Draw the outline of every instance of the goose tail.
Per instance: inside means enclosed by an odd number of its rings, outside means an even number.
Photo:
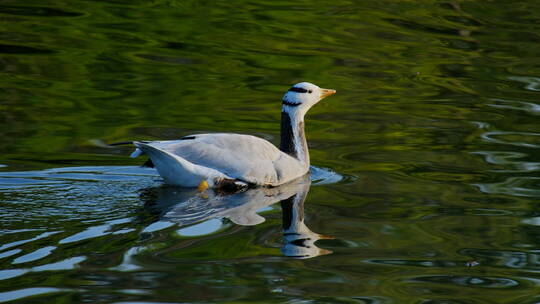
[[[140,148],[136,148],[130,155],[131,158],[135,158],[143,154],[143,152]]]
[[[144,143],[145,142],[129,141],[125,141],[123,142],[118,142],[109,144],[106,146],[110,147],[124,145],[130,145],[132,144],[136,146],[140,143]],[[143,154],[143,153],[141,149],[137,147],[134,152],[132,152],[130,156],[131,158],[135,158]]]
[[[167,184],[189,187],[197,187],[203,180],[207,180],[211,188],[215,188],[215,181],[229,177],[213,169],[197,165],[190,162],[179,155],[176,155],[164,149],[159,146],[155,146],[151,143],[135,142],[133,143],[141,152],[135,152],[132,154],[141,153],[148,155],[152,163],[166,182]]]

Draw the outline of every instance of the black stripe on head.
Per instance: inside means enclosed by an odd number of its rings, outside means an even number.
[[[307,93],[308,91],[307,89],[296,87],[291,87],[288,91],[296,92],[301,93]]]
[[[294,103],[284,100],[282,100],[282,104],[285,105],[292,107],[296,107],[300,105],[302,103]]]

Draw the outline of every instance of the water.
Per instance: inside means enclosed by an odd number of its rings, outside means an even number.
[[[0,1],[0,259],[0,301],[14,303],[247,303],[537,303],[540,265],[540,210],[537,205],[540,194],[540,56],[540,3],[536,1],[304,1],[297,2],[263,1],[4,1]],[[191,133],[224,131],[254,134],[278,143],[280,97],[292,83],[307,81],[339,91],[309,111],[306,128],[314,173],[311,179],[273,193],[256,191],[225,198],[164,186],[153,169],[139,168],[142,159],[129,160],[130,147],[107,148],[103,143],[140,139],[172,139]]]

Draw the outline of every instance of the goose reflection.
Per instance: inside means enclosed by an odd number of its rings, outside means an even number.
[[[320,239],[331,239],[331,237],[319,234],[312,231],[308,228],[304,222],[304,203],[310,188],[311,180],[308,178],[303,187],[298,187],[298,192],[286,199],[280,201],[282,211],[284,244],[282,247],[282,252],[285,256],[303,259],[333,253],[331,251],[317,247],[314,243]]]
[[[284,244],[281,252],[286,256],[297,258],[310,258],[331,253],[331,251],[319,248],[314,244],[317,240],[330,238],[311,231],[304,222],[304,203],[311,185],[311,180],[309,174],[292,182],[272,188],[261,187],[249,189],[243,192],[229,194],[217,193],[210,189],[201,194],[196,190],[173,187],[163,187],[147,189],[142,196],[145,201],[145,206],[158,213],[161,220],[177,223],[182,227],[216,218],[225,218],[238,225],[251,226],[259,224],[266,220],[256,212],[271,205],[279,202],[282,210]]]

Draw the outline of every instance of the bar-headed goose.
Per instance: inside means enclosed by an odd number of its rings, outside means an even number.
[[[275,186],[285,183],[302,176],[309,171],[310,161],[308,149],[304,131],[304,117],[308,110],[322,99],[335,93],[335,90],[321,88],[308,82],[301,82],[291,87],[284,95],[282,101],[281,132],[281,143],[279,149],[268,141],[261,138],[249,135],[226,133],[202,134],[188,135],[178,140],[145,142],[141,141],[132,142],[137,148],[131,156],[136,157],[142,154],[148,155],[155,167],[166,183],[179,186],[204,188],[209,187],[218,188],[231,186],[240,188],[250,185]]]

